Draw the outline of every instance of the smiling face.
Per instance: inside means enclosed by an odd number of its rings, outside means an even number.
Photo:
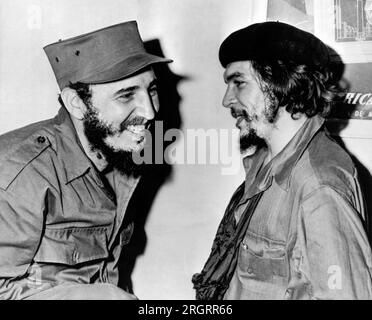
[[[149,126],[154,118],[159,106],[155,76],[152,70],[149,70],[132,77],[119,81],[107,84],[91,85],[91,89],[92,97],[90,102],[96,118],[99,120],[102,126],[106,127],[108,134],[104,141],[109,146],[115,150],[136,151],[143,149],[146,130]]]
[[[103,155],[109,165],[116,168],[122,173],[135,175],[139,173],[142,166],[134,163],[132,156],[133,152],[139,152],[144,148],[147,129],[153,121],[156,113],[159,109],[159,104],[155,76],[152,70],[148,70],[129,78],[116,82],[105,84],[90,85],[91,98],[85,102],[86,109],[83,119],[84,133],[90,145],[91,150]]]
[[[231,114],[237,120],[236,125],[240,130],[240,142],[242,152],[252,147],[258,147],[264,144],[264,141],[267,141],[273,129],[272,116],[269,100],[264,92],[254,71],[249,61],[237,61],[229,64],[226,68],[224,75],[224,79],[227,87],[223,102],[224,107],[230,108]]]

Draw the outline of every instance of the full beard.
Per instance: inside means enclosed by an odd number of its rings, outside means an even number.
[[[254,151],[251,153],[255,153],[259,149],[267,147],[267,145],[264,139],[258,136],[256,130],[250,128],[240,135],[240,151],[242,154],[247,152],[248,151]],[[243,118],[246,122],[248,125],[252,120],[252,119],[244,109],[239,111],[232,110],[231,112],[233,117],[235,118],[239,117]]]
[[[106,138],[117,134],[119,130],[114,130],[111,126],[105,123],[98,117],[98,113],[93,106],[86,106],[88,107],[83,119],[84,132],[90,144],[92,151],[101,153],[107,162],[108,166],[109,167],[117,169],[120,173],[124,175],[138,177],[143,173],[144,165],[135,163],[133,159],[133,152],[131,151],[117,149],[107,144],[105,140]],[[138,117],[124,121],[120,127],[119,132],[123,132],[130,125],[137,125],[144,120]]]
[[[240,136],[240,151],[242,154],[247,152],[248,150],[252,150],[254,153],[260,149],[267,147],[265,140],[258,136],[255,130],[253,129],[249,129],[248,133],[244,134]]]

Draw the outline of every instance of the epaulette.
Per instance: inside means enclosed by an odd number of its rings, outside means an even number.
[[[3,140],[0,144],[0,189],[6,190],[9,186],[26,166],[36,158],[51,145],[51,144],[46,134],[47,132],[43,130],[39,130],[21,140],[16,138],[14,139],[10,134],[6,134],[0,138]]]

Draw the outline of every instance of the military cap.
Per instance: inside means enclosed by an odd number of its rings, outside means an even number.
[[[330,58],[327,46],[319,39],[312,34],[297,28],[291,25],[279,22],[263,22],[254,24],[236,31],[229,35],[223,42],[220,47],[219,54],[219,59],[223,67],[225,67],[232,62],[248,60],[274,60],[291,61],[298,64],[303,64],[311,66],[326,66],[329,62]]]
[[[173,61],[171,60],[147,53],[139,33],[136,21],[129,21],[101,29],[75,37],[53,43],[44,47],[44,50],[48,58],[53,70],[59,86],[60,90],[72,83],[79,82],[93,84],[107,83],[119,80],[130,76],[146,67],[156,63],[168,63]]]

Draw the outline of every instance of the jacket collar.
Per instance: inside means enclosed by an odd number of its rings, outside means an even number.
[[[69,114],[67,110],[63,107],[61,107],[57,115],[54,119],[54,126],[56,134],[56,150],[58,157],[62,163],[62,167],[64,171],[66,180],[66,184],[83,175],[93,166],[91,162],[85,153]]]
[[[325,120],[319,116],[313,116],[315,117],[308,118],[303,125],[282,151],[271,160],[265,167],[261,168],[267,155],[267,149],[260,150],[252,156],[247,157],[243,159],[243,162],[246,173],[245,188],[245,196],[242,198],[245,200],[250,198],[256,194],[265,190],[270,187],[270,186],[274,177],[276,182],[283,190],[288,191],[293,169],[318,131],[322,128]]]
[[[322,127],[324,123],[325,119],[319,116],[315,116],[308,119],[291,140],[288,144],[275,158],[275,169],[274,173],[275,179],[277,184],[283,188],[284,190],[288,191],[293,169],[307,148],[314,137]]]

